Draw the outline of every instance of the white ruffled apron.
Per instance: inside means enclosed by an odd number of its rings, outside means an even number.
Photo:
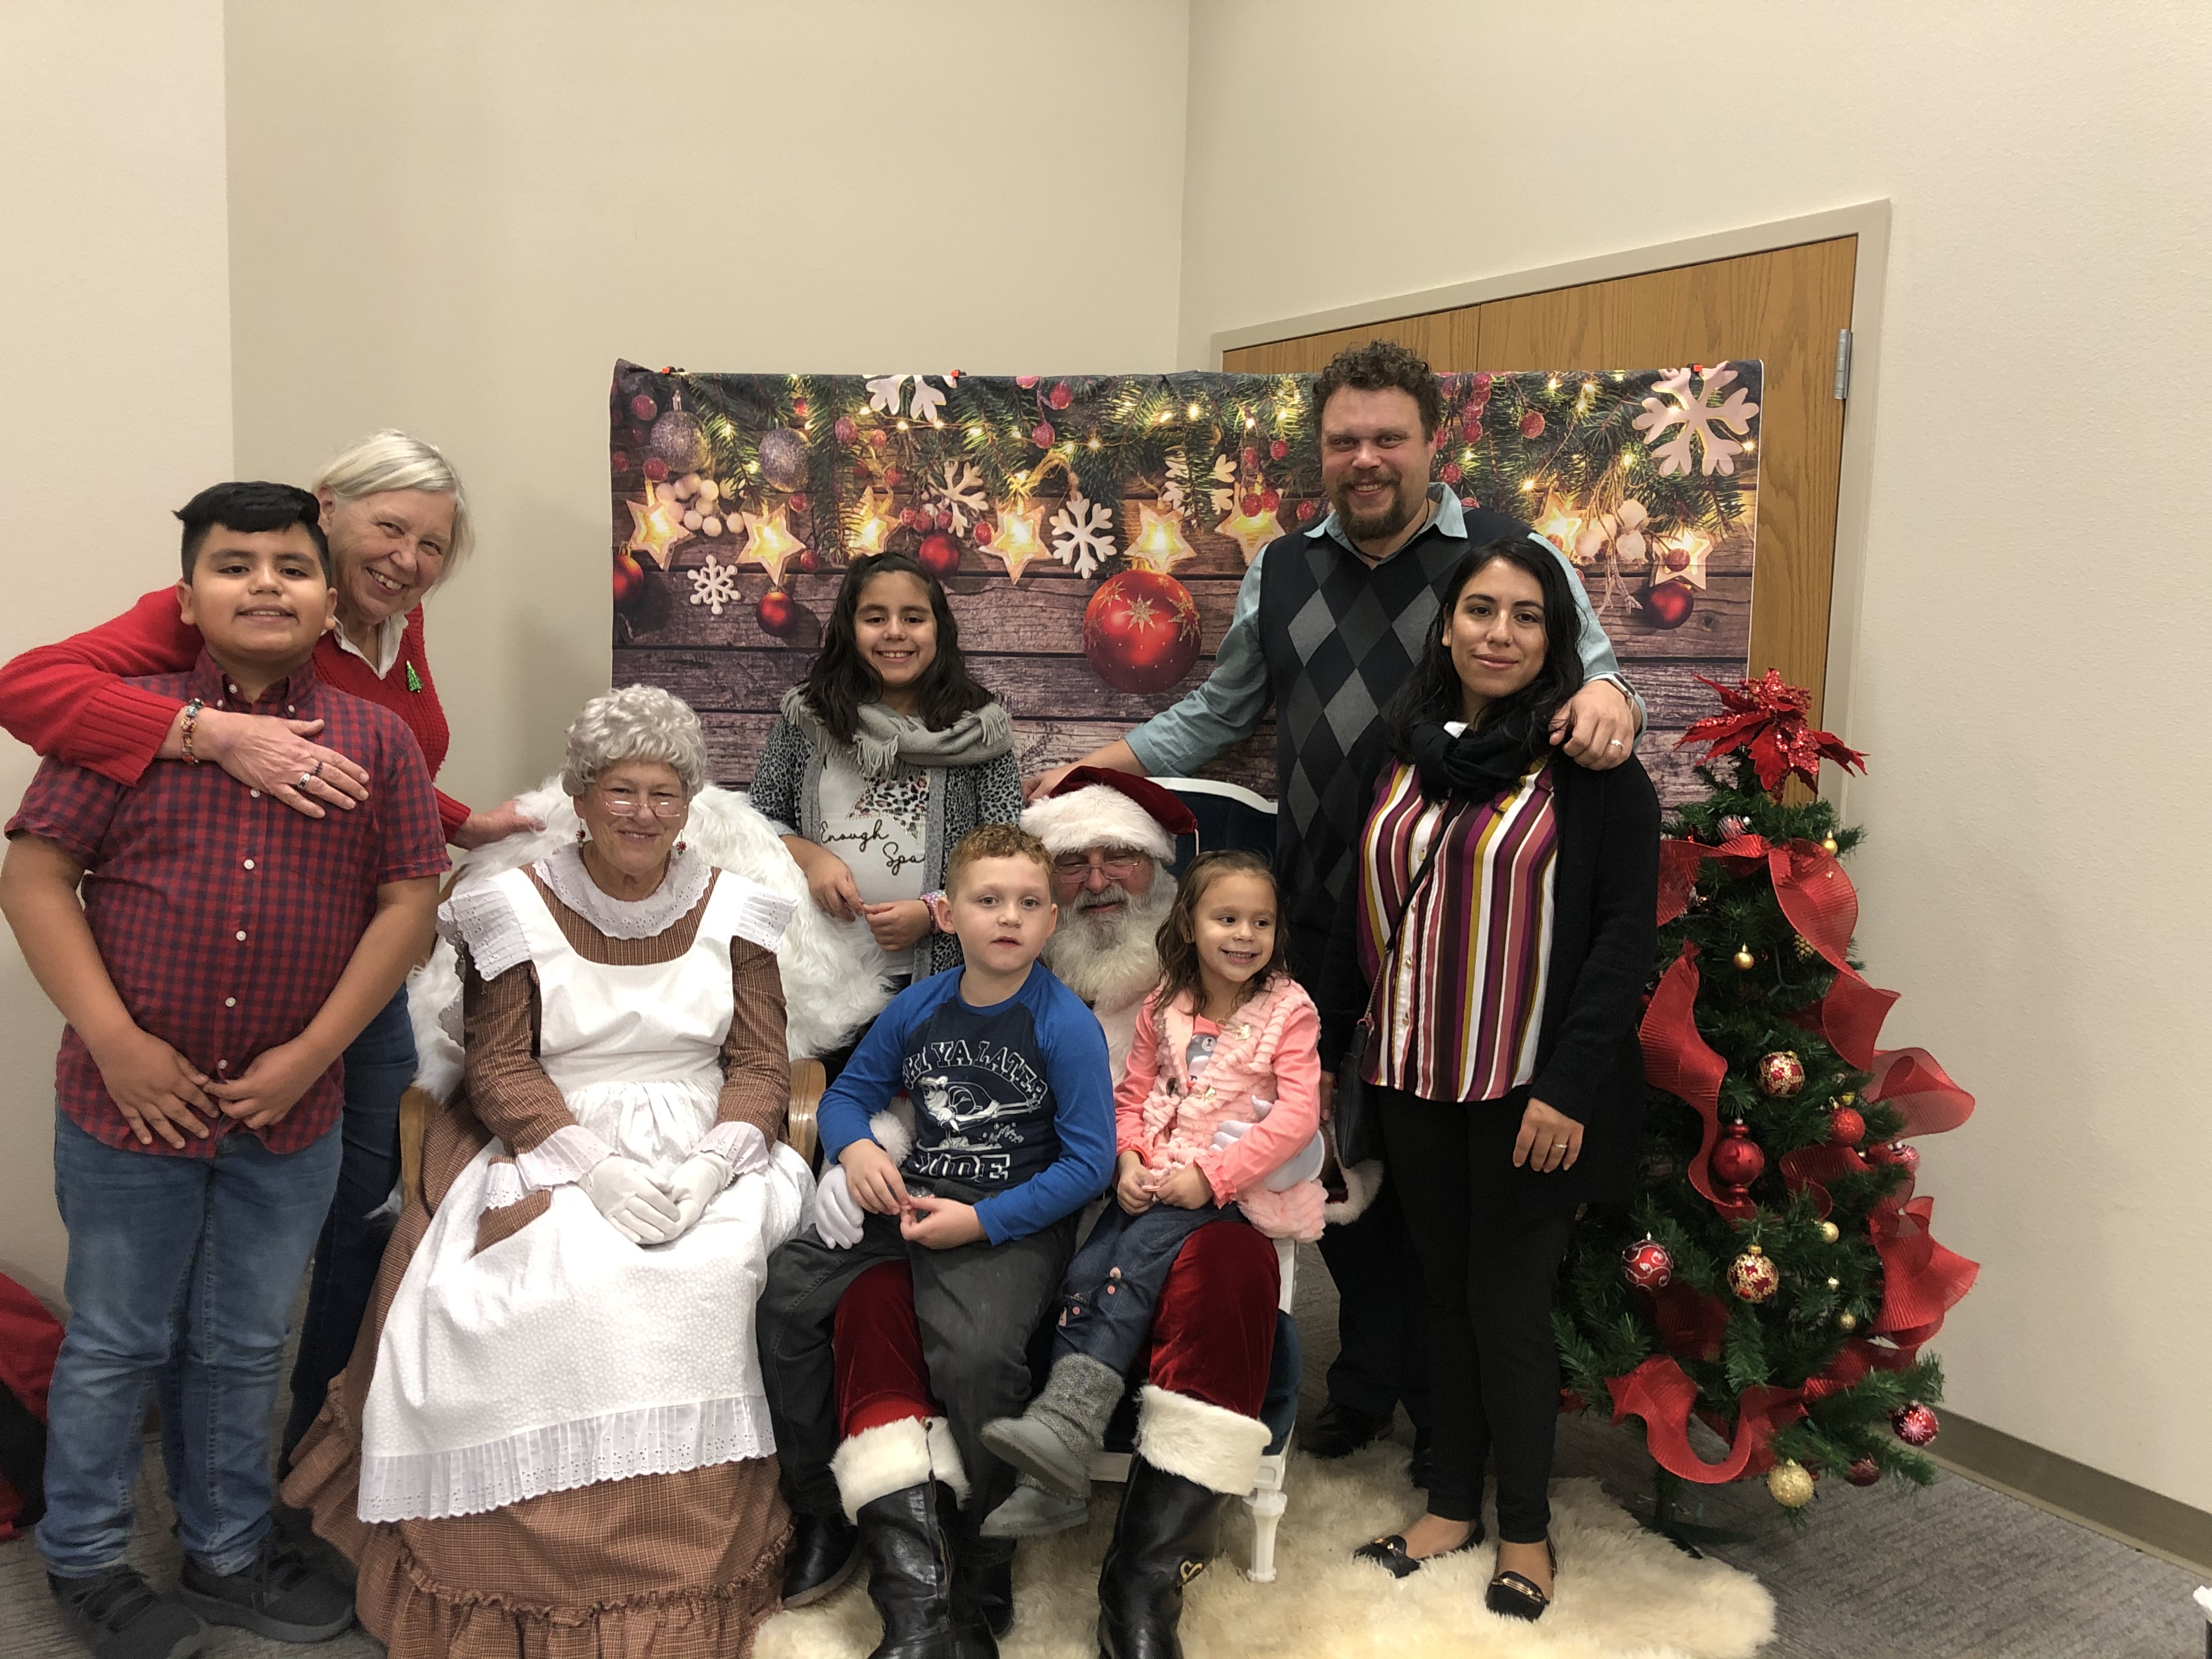
[[[778,1141],[769,1171],[742,1176],[713,1200],[691,1231],[667,1245],[639,1248],[621,1236],[574,1184],[552,1187],[550,1210],[506,1240],[474,1252],[492,1164],[508,1152],[496,1139],[457,1177],[410,1264],[386,1321],[364,1419],[359,1517],[376,1522],[479,1513],[538,1495],[639,1474],[678,1472],[766,1455],[775,1449],[755,1346],[754,1313],[769,1252],[800,1226],[811,1200],[813,1178],[795,1151]],[[525,871],[497,876],[526,939],[541,996],[540,1062],[582,1127],[665,1180],[715,1124],[722,1074],[718,1058],[733,1013],[730,951],[743,883],[718,881],[690,951],[669,963],[634,966],[593,964],[569,946]]]

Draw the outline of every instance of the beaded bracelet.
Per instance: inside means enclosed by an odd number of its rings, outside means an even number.
[[[204,699],[196,697],[185,705],[180,735],[181,755],[184,760],[196,765],[202,763],[201,758],[194,753],[194,738],[196,724],[204,707]]]

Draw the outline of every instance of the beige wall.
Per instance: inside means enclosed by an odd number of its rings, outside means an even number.
[[[231,82],[230,133],[238,458],[242,467],[304,477],[341,441],[380,424],[400,424],[446,447],[481,506],[480,560],[428,604],[428,646],[456,736],[441,784],[482,805],[554,770],[561,732],[581,700],[607,685],[611,650],[605,394],[616,357],[720,371],[1172,368],[1179,274],[1186,18],[1183,1],[970,0],[921,5],[832,0],[781,5],[684,3],[301,6],[286,0],[234,0],[228,9]]]
[[[0,8],[0,497],[11,504],[4,553],[9,597],[0,611],[0,657],[97,623],[173,574],[178,529],[167,514],[202,486],[229,475],[232,453],[222,27],[220,0],[115,0],[100,9],[96,39],[84,7],[56,0],[13,0]],[[52,1059],[61,1025],[8,937],[0,943],[0,1269],[49,1297],[58,1295],[65,1252],[52,1198]],[[0,734],[0,803],[11,811],[36,765],[27,750]]]
[[[1985,1266],[1941,1337],[1952,1403],[1965,1414],[2200,1508],[2212,1508],[2212,1442],[2202,1414],[2212,1358],[2212,1130],[2202,1044],[2212,889],[2198,878],[2207,815],[2212,609],[2193,523],[2212,480],[2198,392],[2212,367],[2205,190],[2212,19],[2190,3],[2130,6],[2124,29],[2089,6],[1742,6],[1713,15],[1607,0],[1568,8],[1373,0],[1356,11],[1325,0],[1202,0],[1194,9],[1184,267],[1182,359],[1200,364],[1212,331],[1883,197],[1895,204],[1878,405],[1855,404],[1850,419],[1876,422],[1856,701],[1838,722],[1874,765],[1850,806],[1873,834],[1854,866],[1864,902],[1859,939],[1875,980],[1905,993],[1886,1036],[1930,1047],[1981,1104],[1966,1130],[1929,1142],[1922,1170],[1942,1238]],[[1310,211],[1293,258],[1252,239],[1252,157]]]

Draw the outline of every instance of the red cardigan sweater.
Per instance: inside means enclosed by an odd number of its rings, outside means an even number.
[[[54,645],[33,648],[0,667],[0,725],[31,749],[133,787],[154,760],[180,707],[179,701],[124,682],[128,678],[189,671],[204,646],[199,631],[182,622],[173,586],[148,593],[120,617]],[[333,634],[318,641],[314,659],[317,673],[327,684],[394,711],[412,732],[434,778],[445,759],[451,738],[425,656],[422,613],[419,605],[408,615],[401,651],[390,674],[380,678],[364,659],[340,648]],[[449,839],[471,812],[466,805],[440,791],[437,799],[441,823]],[[410,689],[410,672],[420,689]]]

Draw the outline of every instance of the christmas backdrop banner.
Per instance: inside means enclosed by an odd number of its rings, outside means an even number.
[[[1266,544],[1325,517],[1310,375],[721,374],[651,370],[620,362],[610,396],[615,684],[657,683],[684,697],[705,721],[716,780],[746,783],[784,691],[805,673],[849,558],[889,549],[912,553],[945,580],[973,672],[1014,714],[1024,773],[1074,758],[1170,705],[1208,673],[1246,567]],[[1701,793],[1676,737],[1711,707],[1696,675],[1741,678],[1749,647],[1761,364],[1741,362],[1686,368],[1446,374],[1436,476],[1465,502],[1521,516],[1568,554],[1652,716],[1643,758],[1669,801]],[[1267,724],[1207,769],[1212,775],[1273,793],[1273,730]]]

